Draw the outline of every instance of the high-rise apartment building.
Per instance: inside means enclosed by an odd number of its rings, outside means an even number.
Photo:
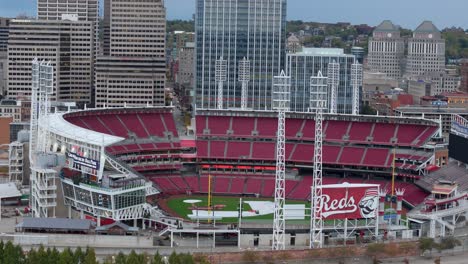
[[[94,26],[93,22],[70,20],[11,20],[8,44],[8,97],[19,100],[30,100],[31,92],[31,62],[36,58],[41,61],[49,61],[54,67],[54,92],[53,99],[81,103],[91,103],[92,72],[94,37]]]
[[[368,50],[368,68],[373,72],[379,72],[384,73],[391,78],[398,79],[402,77],[402,68],[405,51],[405,44],[404,40],[400,35],[400,29],[389,20],[385,20],[374,29],[373,36],[369,39]]]
[[[345,54],[343,49],[331,48],[303,48],[301,52],[286,54],[286,74],[291,77],[291,95],[290,110],[296,112],[307,112],[309,108],[310,92],[309,94],[310,78],[317,75],[319,71],[322,72],[323,76],[327,77],[328,70],[330,62],[339,64],[339,74],[337,92],[337,113],[352,113],[352,93],[353,89],[352,84],[351,66],[358,61],[354,55]],[[330,89],[328,93],[330,97]]]
[[[445,67],[445,41],[442,37],[440,32],[431,21],[425,21],[419,25],[413,33],[413,37],[408,42],[408,54],[406,68],[406,75],[411,76],[419,76],[434,73],[440,73],[444,71]]]
[[[239,63],[244,57],[250,61],[250,81],[248,87],[247,106],[254,109],[271,110],[271,94],[273,77],[279,74],[284,65],[286,34],[286,0],[196,0],[196,9],[195,25],[196,35],[196,108],[216,108],[218,85],[215,76],[216,61],[222,57],[226,62],[226,80],[223,84],[223,104],[225,108],[235,108],[241,106],[241,84],[238,80]]]
[[[95,101],[96,107],[122,107],[126,101],[128,105],[164,105],[164,93],[166,73],[165,48],[165,28],[166,22],[165,9],[163,0],[104,0],[104,32],[103,55],[97,58],[95,74],[95,81],[96,97]]]

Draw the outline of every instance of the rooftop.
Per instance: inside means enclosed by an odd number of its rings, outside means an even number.
[[[326,56],[343,56],[347,55],[348,56],[353,56],[345,54],[343,49],[337,48],[303,48],[301,52],[294,53],[293,55],[307,55]]]
[[[399,27],[395,26],[390,20],[385,20],[379,24],[375,29],[374,31],[377,32],[395,32],[399,31]]]
[[[79,141],[86,142],[90,144],[101,146],[107,146],[124,140],[124,138],[97,132],[80,127],[68,122],[63,118],[63,114],[52,114],[48,116],[48,129],[55,134],[74,139]]]
[[[23,229],[42,229],[70,231],[89,231],[92,227],[92,222],[89,220],[77,219],[55,218],[24,218],[22,223],[19,224],[15,227]]]
[[[416,28],[414,32],[417,33],[438,33],[440,32],[438,28],[430,21],[424,21]]]

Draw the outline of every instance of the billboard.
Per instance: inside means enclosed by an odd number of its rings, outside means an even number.
[[[467,127],[460,123],[455,121],[452,121],[452,126],[451,128],[452,132],[457,133],[463,134],[468,136],[468,127]]]
[[[78,153],[68,152],[67,150],[66,154],[67,158],[71,161],[73,161],[70,164],[71,167],[79,169],[79,167],[83,166],[89,168],[93,170],[98,170],[99,168],[99,162],[95,160],[87,158],[77,154]]]
[[[451,133],[449,137],[449,157],[461,162],[468,164],[468,157],[467,153],[468,149],[468,139],[462,136],[461,136]]]
[[[338,219],[353,219],[374,218],[377,216],[379,204],[379,185],[373,184],[356,184],[342,183],[344,184],[322,185],[322,196],[320,200],[320,211],[323,219],[327,220]]]

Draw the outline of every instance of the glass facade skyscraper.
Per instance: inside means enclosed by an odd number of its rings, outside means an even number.
[[[307,112],[309,107],[310,102],[309,86],[310,88],[310,78],[317,75],[320,70],[324,77],[327,77],[329,64],[335,62],[339,64],[339,74],[337,92],[337,113],[344,114],[352,114],[352,95],[353,89],[352,84],[351,65],[357,61],[354,55],[345,54],[343,49],[331,48],[303,48],[303,52],[293,53],[288,53],[286,57],[286,74],[291,76],[291,97],[290,110],[296,112]],[[328,87],[328,95],[330,98],[330,87]]]
[[[251,75],[248,90],[247,107],[260,110],[271,110],[271,93],[273,76],[279,75],[284,63],[285,54],[286,24],[286,0],[196,0],[196,107],[205,109],[216,108],[217,89],[218,85],[215,79],[215,61],[221,57],[227,61],[227,79],[223,84],[223,91],[224,108],[239,108],[241,104],[241,84],[238,80],[238,69],[239,63],[245,56],[250,62]]]

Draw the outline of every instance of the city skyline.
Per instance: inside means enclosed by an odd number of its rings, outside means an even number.
[[[302,0],[288,0],[288,20],[300,20],[329,23],[344,22],[349,22],[353,24],[368,24],[376,27],[381,21],[388,19],[396,24],[406,28],[414,29],[424,20],[431,20],[440,29],[453,26],[468,29],[468,22],[464,18],[464,8],[459,7],[467,4],[465,0],[451,0],[449,6],[438,0],[415,0],[411,1],[399,0],[395,0],[391,2],[379,2],[377,6],[372,0],[359,0],[355,1],[333,0],[316,4],[317,10],[314,9],[314,2]],[[12,1],[0,0],[0,17],[14,17],[20,14],[26,14],[30,16],[35,16],[36,12],[36,4],[37,0],[22,0]],[[195,0],[171,0],[165,2],[167,10],[168,19],[191,19],[195,11]],[[407,8],[400,8],[403,6]]]

